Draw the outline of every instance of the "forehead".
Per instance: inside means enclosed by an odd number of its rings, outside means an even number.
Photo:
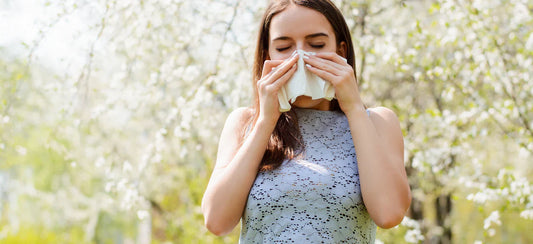
[[[270,41],[280,36],[295,37],[303,37],[307,35],[320,32],[327,33],[330,37],[334,36],[333,28],[325,16],[321,13],[312,9],[294,4],[292,4],[283,11],[277,14],[272,18],[270,28]]]

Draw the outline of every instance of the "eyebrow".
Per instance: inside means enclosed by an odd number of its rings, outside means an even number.
[[[322,36],[327,37],[329,36],[325,33],[321,32],[320,33],[316,33],[312,34],[306,36],[305,39],[308,39]],[[272,40],[272,41],[281,40],[288,40],[292,38],[285,36],[281,36],[279,37],[278,37]]]

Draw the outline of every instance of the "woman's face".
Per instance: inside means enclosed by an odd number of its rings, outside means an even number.
[[[283,11],[277,14],[271,19],[268,56],[271,60],[281,60],[289,58],[292,53],[297,49],[301,49],[308,52],[337,52],[337,48],[334,31],[327,18],[318,11],[302,6],[292,4]],[[309,97],[300,95],[292,105],[297,107],[312,108],[327,110],[329,107],[329,101],[322,99],[313,100]]]

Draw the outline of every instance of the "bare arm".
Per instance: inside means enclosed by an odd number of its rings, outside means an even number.
[[[339,105],[347,116],[357,156],[361,190],[364,203],[371,217],[377,225],[383,228],[390,228],[400,223],[411,202],[411,195],[403,161],[403,138],[398,118],[392,110],[382,107],[374,109],[369,119],[366,113],[360,95],[353,67],[347,63],[346,59],[333,52],[324,52],[311,56],[304,57],[307,69],[328,81],[335,87],[335,91]]]
[[[362,107],[347,115],[357,155],[360,181],[363,200],[370,215],[377,225],[383,228],[390,228],[399,224],[402,220],[411,202],[411,194],[403,161],[403,151],[404,149],[403,138],[398,118],[392,110],[382,107],[374,108],[369,117]]]
[[[262,77],[257,83],[259,103],[258,120],[250,133],[242,143],[240,136],[240,132],[251,113],[245,108],[238,109],[232,112],[226,122],[220,139],[216,165],[202,200],[202,210],[208,230],[217,235],[224,235],[231,231],[237,224],[243,213],[249,192],[254,182],[262,159],[267,147],[268,142],[280,115],[277,91],[291,78],[297,67],[298,54],[294,53],[291,57],[285,60],[268,60],[264,62]]]
[[[240,108],[231,113],[226,122],[220,138],[219,146],[216,165],[209,182],[202,201],[202,210],[204,214],[206,227],[213,233],[217,235],[223,235],[229,233],[238,223],[243,213],[249,192],[257,174],[259,165],[267,146],[268,140],[276,124],[259,121],[239,148],[241,141],[238,135],[244,124],[248,113],[245,108]]]

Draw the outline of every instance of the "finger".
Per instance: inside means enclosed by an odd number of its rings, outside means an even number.
[[[296,53],[290,58],[284,61],[283,63],[276,67],[276,68],[268,78],[266,82],[267,84],[271,84],[282,76],[289,70],[291,69],[294,64],[298,61],[298,54]]]
[[[327,71],[333,74],[338,76],[342,75],[343,71],[343,67],[329,60],[324,59],[317,57],[304,57],[304,62],[316,68]]]
[[[319,53],[312,56],[309,58],[313,58],[319,60],[323,60],[335,67],[341,70],[345,68],[347,66],[352,67],[348,65],[344,58],[340,56],[335,53],[331,52],[322,52],[324,53]]]
[[[305,67],[310,71],[318,76],[324,80],[329,81],[331,84],[331,81],[334,81],[337,76],[327,71],[314,67],[309,64],[306,64]]]
[[[264,65],[263,63],[262,76],[260,77],[265,77],[267,74],[271,72],[273,68],[281,64],[285,60],[265,60]]]
[[[292,76],[296,71],[298,66],[295,63],[289,70],[278,79],[274,82],[271,84],[274,90],[277,90],[287,83],[287,82]]]
[[[315,55],[315,56],[332,61],[343,66],[347,64],[347,59],[341,56],[336,53],[332,52],[321,52]]]

